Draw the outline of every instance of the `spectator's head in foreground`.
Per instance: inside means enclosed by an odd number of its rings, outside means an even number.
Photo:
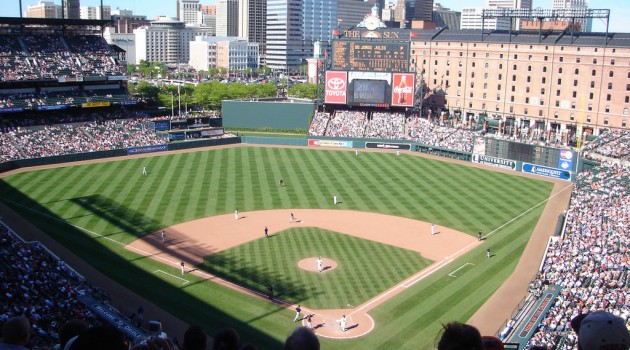
[[[182,350],[205,350],[207,347],[207,337],[204,331],[200,327],[195,325],[191,325],[186,331],[184,335],[184,338]]]
[[[212,350],[238,350],[241,342],[239,334],[234,329],[230,328],[224,328],[217,332],[214,338]]]
[[[626,327],[624,320],[605,311],[601,310],[588,314],[582,314],[575,317],[571,322],[571,326],[578,336],[578,346],[580,350],[626,350],[630,349],[630,333]]]
[[[286,350],[320,350],[320,345],[319,341],[317,337],[311,329],[307,327],[297,327],[286,340],[283,349]]]
[[[22,346],[26,346],[28,342],[30,335],[30,322],[26,317],[22,316],[17,316],[7,320],[2,327],[2,342],[6,344]]]
[[[438,350],[484,350],[481,334],[475,327],[458,322],[451,322],[443,326],[440,338],[437,346]]]

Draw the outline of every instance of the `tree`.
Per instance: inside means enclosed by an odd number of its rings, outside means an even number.
[[[141,94],[142,97],[146,99],[156,101],[159,93],[160,93],[160,89],[157,87],[145,81],[140,81],[137,85],[136,89],[137,93]]]
[[[317,94],[317,85],[309,83],[300,84],[294,85],[288,88],[288,96],[300,98],[315,99]]]

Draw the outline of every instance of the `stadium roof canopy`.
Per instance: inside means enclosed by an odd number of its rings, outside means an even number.
[[[14,25],[12,26],[22,25],[26,26],[35,25],[61,26],[65,25],[80,26],[102,26],[112,22],[109,20],[95,20],[73,19],[42,18],[18,17],[0,17],[0,25]]]

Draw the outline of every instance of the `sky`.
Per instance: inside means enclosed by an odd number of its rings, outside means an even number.
[[[175,17],[176,13],[176,0],[103,0],[104,5],[108,5],[115,9],[117,8],[133,10],[134,14],[145,15],[150,19],[160,15]],[[619,32],[630,33],[630,22],[626,19],[630,18],[630,6],[627,6],[627,0],[590,0],[590,7],[598,9],[611,9],[609,28],[609,32]],[[442,6],[447,7],[453,10],[461,10],[462,7],[482,7],[487,2],[484,0],[434,0],[434,2],[439,2]],[[19,0],[0,0],[0,17],[19,17]],[[605,31],[606,25],[605,20],[601,19],[593,19],[593,31]],[[533,0],[534,7],[551,8],[552,0]],[[100,0],[81,0],[81,6],[96,6],[100,5]],[[28,5],[38,4],[38,0],[22,0],[22,7],[24,12]],[[201,0],[200,3],[205,5],[214,4],[216,0]],[[56,4],[61,4],[61,0],[53,0]]]

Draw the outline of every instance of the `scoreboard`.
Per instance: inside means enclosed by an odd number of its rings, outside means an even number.
[[[335,41],[333,43],[333,70],[346,71],[394,72],[408,72],[410,55],[409,43],[399,42],[336,41]]]
[[[572,159],[573,156],[572,151],[537,145],[533,145],[490,138],[486,138],[485,143],[485,155],[493,157],[514,160],[554,168],[562,168],[567,167],[562,165],[564,159]],[[572,161],[566,170],[572,170]]]

